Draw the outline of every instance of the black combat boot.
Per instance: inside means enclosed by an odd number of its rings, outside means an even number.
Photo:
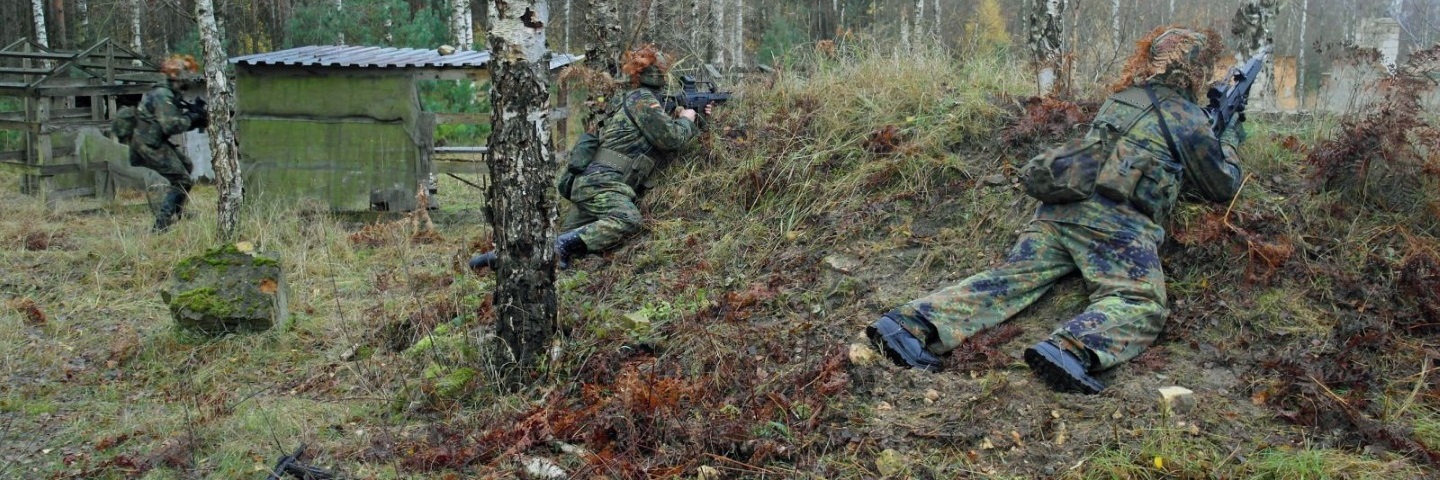
[[[1075,392],[1087,394],[1097,394],[1107,387],[1097,379],[1089,375],[1087,365],[1078,357],[1047,339],[1024,351],[1024,359],[1035,374],[1054,390],[1062,392]]]
[[[487,268],[494,269],[498,258],[496,252],[492,250],[472,257],[469,262],[469,267],[473,270],[477,271],[483,268]]]
[[[183,208],[185,200],[185,195],[182,191],[171,189],[162,201],[161,205],[156,214],[155,221],[152,231],[155,233],[161,233],[167,231]]]
[[[916,368],[933,372],[940,370],[943,363],[939,358],[927,350],[924,343],[903,327],[898,321],[887,315],[883,316],[867,327],[866,334],[870,341],[898,366],[909,368]]]
[[[588,248],[579,235],[579,229],[575,229],[561,234],[556,240],[555,245],[555,249],[558,266],[562,269],[568,269],[570,266],[570,260],[578,258],[589,252]]]

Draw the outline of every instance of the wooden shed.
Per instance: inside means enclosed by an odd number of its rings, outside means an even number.
[[[131,167],[108,158],[98,159],[78,154],[76,146],[81,131],[87,129],[108,130],[109,117],[120,105],[133,104],[162,77],[157,67],[142,56],[106,38],[83,50],[65,51],[48,48],[21,38],[0,49],[0,95],[20,99],[19,110],[0,112],[0,129],[18,133],[20,148],[0,152],[0,166],[22,172],[21,192],[42,197],[52,206],[60,199],[82,197],[105,197],[114,195],[113,174]]]
[[[453,80],[488,81],[489,51],[459,51],[444,56],[435,50],[352,46],[311,46],[231,58],[236,68],[236,120],[241,162],[248,199],[292,201],[307,197],[320,199],[335,211],[403,211],[415,208],[415,192],[434,175],[434,138],[437,122],[480,123],[489,116],[439,114],[422,111],[417,86],[419,80]],[[552,70],[570,64],[580,57],[557,54],[551,63]]]

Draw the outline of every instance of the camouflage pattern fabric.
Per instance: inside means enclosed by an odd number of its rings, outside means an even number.
[[[580,228],[579,235],[589,251],[602,251],[613,247],[641,229],[642,219],[635,200],[648,184],[647,176],[633,177],[632,183],[626,184],[626,175],[600,163],[592,163],[572,187],[570,198],[575,207],[562,225],[562,232]],[[601,148],[612,150],[632,159],[647,157],[658,170],[671,153],[682,148],[696,136],[698,129],[692,120],[672,117],[664,110],[653,90],[642,88],[625,93],[622,104],[604,123],[599,133]]]
[[[1042,205],[1002,265],[911,302],[888,313],[937,354],[944,354],[981,330],[1003,323],[1040,298],[1059,278],[1078,270],[1091,290],[1089,307],[1054,331],[1051,340],[1086,362],[1091,371],[1108,369],[1141,354],[1161,332],[1167,312],[1164,279],[1157,248],[1164,241],[1163,216],[1151,218],[1130,205],[1096,195],[1087,201]],[[1163,166],[1146,173],[1148,181],[1181,183],[1180,192],[1214,202],[1228,201],[1237,193],[1242,175],[1233,148],[1214,137],[1203,111],[1186,97],[1172,97],[1159,105],[1182,159],[1172,159],[1154,115],[1142,119],[1122,140],[1131,146],[1130,155],[1153,155]],[[1163,212],[1173,211],[1176,197],[1161,198]]]
[[[191,128],[192,120],[177,103],[178,92],[166,85],[161,85],[146,93],[137,108],[136,129],[131,141],[132,165],[152,169],[170,181],[172,187],[188,192],[193,183],[189,176],[194,164],[168,140],[170,136],[185,132]]]

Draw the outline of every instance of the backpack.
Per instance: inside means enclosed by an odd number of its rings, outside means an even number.
[[[135,107],[131,106],[126,106],[118,110],[111,119],[110,126],[110,131],[115,138],[122,143],[129,143],[134,134],[137,123],[137,111]]]
[[[1022,184],[1027,194],[1047,204],[1061,204],[1087,200],[1097,193],[1112,200],[1130,203],[1143,213],[1158,218],[1157,213],[1163,216],[1167,205],[1173,205],[1173,194],[1178,188],[1179,164],[1156,165],[1151,156],[1141,154],[1123,138],[1145,115],[1154,112],[1160,116],[1160,125],[1175,162],[1180,161],[1162,114],[1156,109],[1153,94],[1146,89],[1133,88],[1113,95],[1100,109],[1090,131],[1084,137],[1072,140],[1044,152],[1029,160],[1021,170]]]

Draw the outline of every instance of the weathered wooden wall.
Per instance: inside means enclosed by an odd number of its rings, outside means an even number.
[[[377,203],[392,211],[413,209],[416,187],[429,174],[428,145],[434,126],[426,128],[411,72],[401,71],[274,67],[240,67],[237,77],[237,127],[247,199],[288,201],[311,196],[325,202],[335,211],[365,211]]]

